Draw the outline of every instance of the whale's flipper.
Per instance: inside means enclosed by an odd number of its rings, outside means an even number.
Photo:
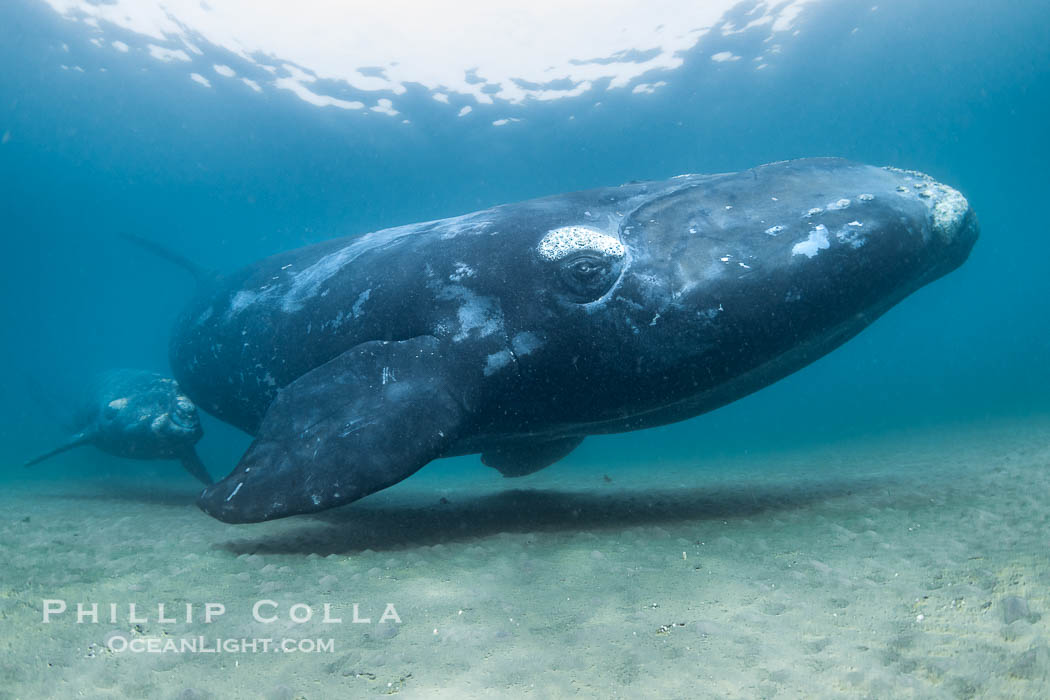
[[[75,435],[69,440],[56,448],[24,462],[25,467],[33,466],[56,455],[79,446],[91,443],[94,438],[93,433],[83,432]]]
[[[520,477],[536,472],[562,459],[575,449],[583,441],[583,437],[569,437],[550,441],[516,441],[485,452],[480,456],[484,465],[497,469],[505,477]]]
[[[210,515],[226,522],[256,522],[302,513],[318,511],[355,500],[403,480],[446,451],[458,434],[463,415],[463,383],[450,376],[448,362],[439,351],[439,340],[429,335],[398,342],[372,341],[357,346],[303,376],[281,390],[264,417],[257,437],[231,475],[203,491],[197,504]]]
[[[190,448],[188,452],[184,454],[180,457],[180,461],[185,470],[190,474],[209,487],[215,483],[200,459],[195,449]]]

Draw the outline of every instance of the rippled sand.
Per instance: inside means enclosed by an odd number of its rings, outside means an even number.
[[[1050,418],[968,425],[833,444],[813,450],[662,466],[657,470],[569,463],[511,482],[480,466],[468,476],[437,463],[395,489],[335,512],[252,526],[228,526],[205,517],[191,503],[196,489],[157,482],[100,481],[12,483],[0,495],[0,698],[333,698],[397,693],[409,697],[563,697],[997,697],[1046,698],[1050,679]],[[333,653],[117,653],[105,646],[115,635],[124,639],[245,638],[333,639]],[[77,624],[72,610],[42,625],[43,599],[100,603],[100,622]],[[280,621],[264,624],[252,620],[252,604],[273,599]],[[287,618],[294,602],[312,606],[313,620],[297,625]],[[209,625],[200,620],[205,602],[222,602],[227,612]],[[393,603],[402,623],[377,623],[387,603]],[[157,603],[178,614],[175,623],[157,621]],[[341,625],[320,621],[326,602]],[[131,601],[148,622],[127,620]],[[110,602],[119,603],[117,623],[108,622]],[[370,623],[353,623],[352,603]],[[184,622],[186,603],[194,605],[194,621]]]

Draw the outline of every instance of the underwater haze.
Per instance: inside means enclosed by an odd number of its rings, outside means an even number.
[[[1050,148],[1050,6],[1045,2],[795,0],[483,3],[250,3],[216,0],[10,0],[0,5],[0,217],[6,262],[0,309],[0,459],[3,495],[0,697],[360,697],[388,693],[433,697],[894,697],[1046,697],[1050,689],[1050,505],[1050,241],[1045,228]],[[644,431],[591,437],[561,462],[520,480],[504,479],[475,455],[436,461],[394,488],[321,515],[237,527],[211,520],[194,506],[199,485],[174,462],[129,460],[84,446],[26,470],[22,462],[69,439],[75,404],[95,374],[118,367],[172,374],[168,348],[175,320],[196,292],[191,275],[123,238],[127,233],[156,241],[207,269],[229,273],[264,257],[319,242],[555,194],[817,156],[921,171],[963,193],[980,221],[981,236],[962,267],[910,295],[842,347],[771,386],[698,418]],[[302,654],[136,653],[111,642],[114,637],[334,638],[335,651]],[[202,411],[201,459],[216,480],[231,472],[252,438]],[[43,624],[45,600],[121,605],[113,621],[79,624],[68,613]],[[156,604],[203,606],[211,600],[228,609],[216,623],[164,622]],[[262,624],[252,613],[253,602],[273,599],[279,620]],[[297,602],[317,612],[301,625],[286,613]],[[345,624],[321,623],[325,603],[344,613]],[[133,622],[126,603],[138,601],[148,622]],[[388,603],[397,604],[398,622],[378,622]],[[349,623],[355,603],[372,622]]]

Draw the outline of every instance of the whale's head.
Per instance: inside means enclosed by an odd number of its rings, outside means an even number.
[[[199,441],[203,433],[197,405],[180,391],[178,384],[172,379],[155,375],[105,404],[98,419],[100,439],[111,446],[111,450],[132,457],[149,458],[168,457],[180,455]]]
[[[202,431],[197,405],[184,394],[176,390],[167,400],[166,409],[154,418],[151,424],[151,430],[160,437],[174,441],[191,441],[195,442],[200,438]]]
[[[618,228],[588,226],[585,222],[553,228],[541,236],[534,252],[546,284],[547,329],[544,350],[522,364],[556,388],[555,420],[579,417],[614,431],[678,420],[727,403],[787,375],[842,344],[911,292],[961,265],[978,237],[977,219],[962,194],[918,172],[868,166],[837,159],[807,159],[768,165],[734,174],[678,177],[671,186],[653,186],[653,195],[622,215]]]

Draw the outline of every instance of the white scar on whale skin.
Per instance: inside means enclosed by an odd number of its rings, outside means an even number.
[[[828,230],[822,223],[812,230],[806,240],[797,243],[792,247],[792,256],[803,254],[810,258],[816,256],[820,250],[830,248],[830,243],[828,237]]]
[[[969,203],[959,191],[935,180],[930,176],[922,172],[885,166],[884,170],[912,178],[911,182],[914,192],[902,186],[898,186],[897,191],[907,197],[916,196],[927,208],[930,213],[932,230],[946,242],[952,241],[969,208]]]
[[[489,209],[452,218],[411,224],[364,234],[355,238],[345,246],[325,255],[300,271],[286,272],[292,265],[282,267],[283,276],[275,276],[272,282],[257,290],[241,290],[235,294],[225,315],[227,321],[254,304],[271,302],[279,298],[280,310],[291,313],[300,311],[309,300],[316,296],[326,296],[330,290],[321,291],[326,283],[361,255],[393,246],[401,239],[412,235],[439,234],[442,239],[451,238],[461,234],[480,234],[489,232],[490,221],[479,217],[490,214]],[[372,290],[368,290],[359,297],[353,308],[355,318]],[[463,269],[457,268],[457,272],[471,277],[476,271],[464,265]]]
[[[483,370],[484,376],[490,376],[510,364],[513,358],[511,354],[508,350],[502,350],[486,356],[486,362]]]
[[[439,299],[456,300],[460,303],[457,310],[458,332],[451,338],[455,342],[460,342],[472,336],[479,338],[486,337],[502,330],[504,321],[501,309],[497,300],[488,296],[480,296],[462,285],[444,285],[438,293]]]
[[[526,355],[542,347],[544,342],[535,334],[528,331],[516,333],[512,340],[512,347],[515,354],[519,356]]]
[[[592,250],[614,257],[623,257],[626,251],[625,246],[617,239],[593,228],[582,226],[566,226],[550,230],[539,243],[538,250],[541,256],[549,260],[558,260],[580,250]]]

